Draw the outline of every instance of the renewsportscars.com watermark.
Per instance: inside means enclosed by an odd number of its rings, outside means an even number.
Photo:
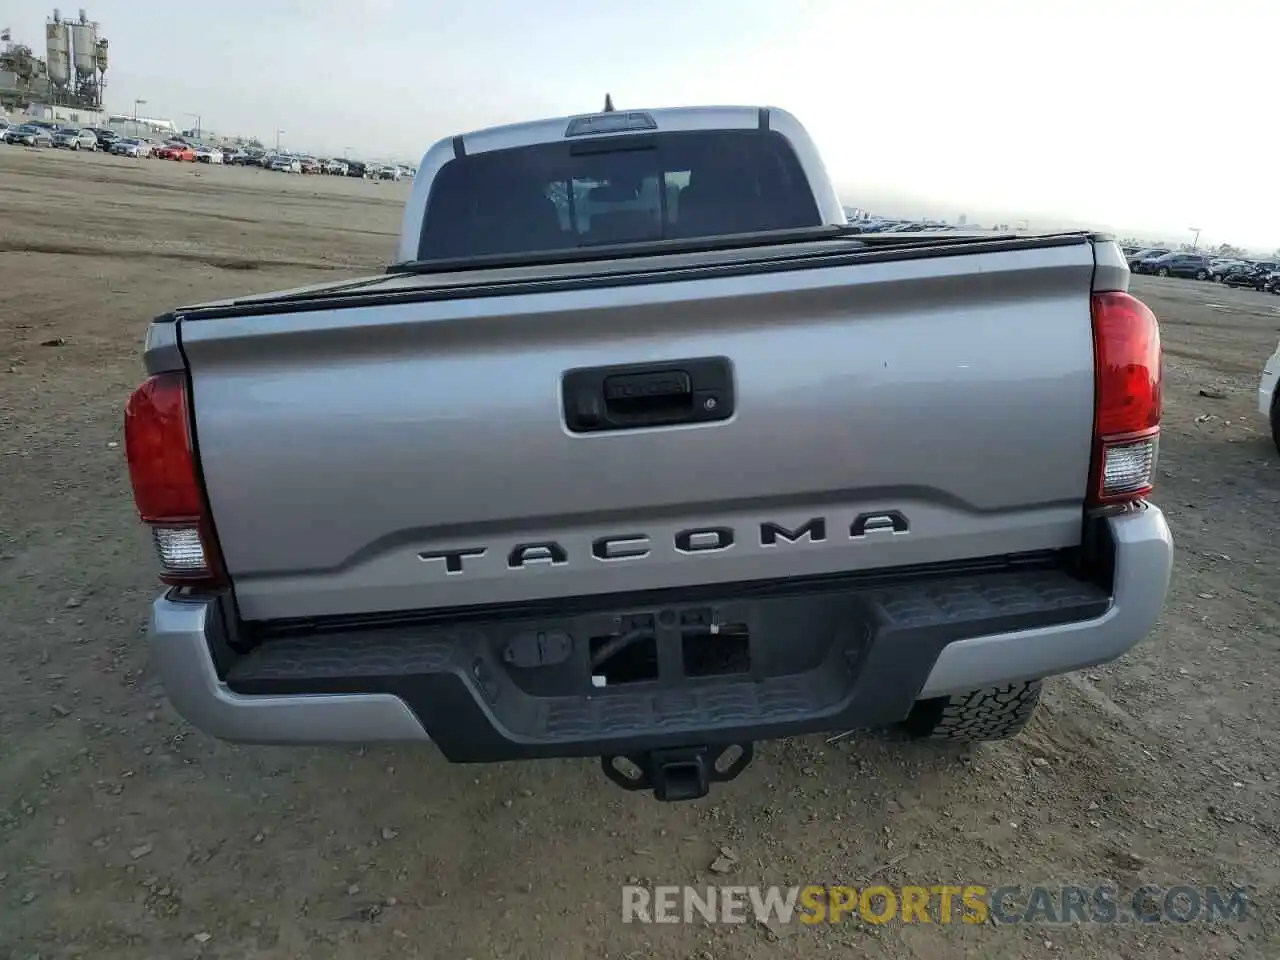
[[[1243,889],[1182,885],[1166,887],[1147,884],[1125,892],[1114,886],[1026,886],[944,885],[924,886],[703,886],[623,886],[622,891],[622,920],[629,923],[722,923],[833,924],[855,919],[871,924],[900,923],[966,924],[1177,923],[1243,921],[1248,913],[1248,897]]]

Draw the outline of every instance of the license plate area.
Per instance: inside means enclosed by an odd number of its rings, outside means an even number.
[[[687,627],[682,633],[682,662],[685,676],[692,678],[746,674],[750,672],[750,633],[746,624],[729,622],[712,625],[699,625]]]
[[[494,659],[503,665],[513,684],[534,697],[593,696],[729,681],[761,681],[805,673],[826,662],[834,647],[857,654],[869,634],[868,612],[846,591],[827,595],[739,600],[608,613],[585,613],[552,625],[521,625],[499,639]]]
[[[719,621],[710,607],[681,611],[679,619],[679,663],[682,676],[688,679],[749,674],[751,662],[750,631],[746,623]],[[656,682],[660,677],[659,636],[655,617],[647,615],[626,617],[616,632],[589,638],[592,686],[598,690],[625,684]]]

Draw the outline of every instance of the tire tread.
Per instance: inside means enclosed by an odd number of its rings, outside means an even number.
[[[961,743],[985,742],[1005,739],[1018,735],[1033,717],[1040,697],[1042,685],[1040,679],[989,687],[959,695],[919,702],[906,721],[908,733],[916,738]]]

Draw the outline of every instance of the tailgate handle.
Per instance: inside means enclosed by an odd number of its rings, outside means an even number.
[[[733,413],[734,395],[731,368],[726,357],[713,357],[645,364],[571,370],[566,372],[563,379],[565,425],[573,432],[593,432],[722,420],[728,419]]]

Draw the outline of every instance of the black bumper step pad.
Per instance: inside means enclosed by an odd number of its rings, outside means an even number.
[[[889,585],[827,580],[785,585],[770,594],[748,584],[695,604],[669,602],[610,606],[619,598],[602,598],[596,609],[556,619],[513,612],[455,626],[437,621],[269,638],[235,661],[224,680],[241,694],[391,693],[403,699],[451,761],[485,761],[544,756],[588,756],[695,743],[734,743],[809,732],[887,725],[903,718],[914,703],[943,647],[956,640],[1095,618],[1110,606],[1107,590],[1057,569],[1015,569],[931,577]],[[680,625],[693,608],[718,620],[748,626],[752,669],[744,674],[691,678],[674,667],[652,681],[593,688],[587,641],[624,620],[651,617],[658,646],[680,643]],[[501,653],[513,637],[531,630],[569,635],[570,654],[559,665],[520,669],[506,663]],[[669,667],[679,658],[658,656]]]

